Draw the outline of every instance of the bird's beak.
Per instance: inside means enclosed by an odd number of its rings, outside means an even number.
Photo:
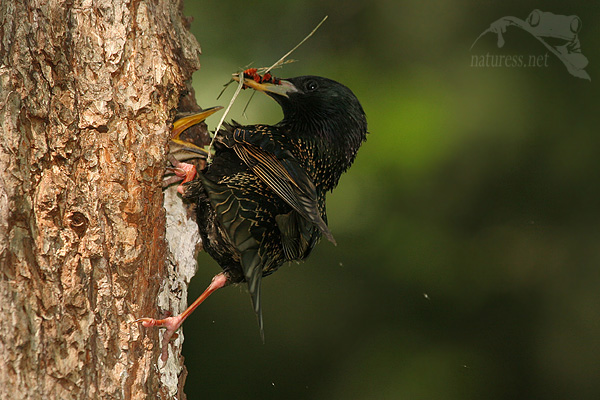
[[[181,133],[190,127],[197,124],[202,122],[211,115],[223,108],[222,106],[216,106],[203,110],[202,112],[185,117],[181,118],[174,122],[172,132],[172,139],[178,140]]]
[[[208,154],[207,150],[200,147],[191,142],[180,139],[181,133],[187,129],[204,121],[208,117],[224,107],[219,106],[206,109],[199,113],[181,118],[174,122],[169,145],[169,154],[179,161],[184,161],[195,158],[206,158]]]
[[[244,79],[244,85],[258,91],[262,92],[266,94],[273,94],[285,97],[289,97],[289,94],[292,93],[298,92],[298,90],[291,82],[284,80],[278,80],[277,84],[268,82],[262,83],[258,83],[253,79],[246,77]],[[237,73],[233,75],[233,80],[239,83],[240,77]]]

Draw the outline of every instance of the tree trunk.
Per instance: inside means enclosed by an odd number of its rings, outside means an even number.
[[[166,219],[161,188],[170,126],[180,95],[198,64],[199,45],[184,25],[180,2],[167,0],[73,0],[0,0],[0,319],[0,399],[111,399],[182,398],[185,373],[181,358],[172,354],[166,366],[160,363],[160,344],[157,331],[145,329],[131,322],[141,316],[157,316],[161,309],[180,310],[179,298],[185,299],[185,287],[166,278],[170,270],[165,227]],[[164,299],[159,309],[157,297]]]

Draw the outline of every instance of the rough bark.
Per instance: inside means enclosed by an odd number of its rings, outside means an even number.
[[[156,330],[147,330],[131,322],[139,316],[158,316],[157,296],[162,289],[162,309],[178,310],[186,287],[180,283],[164,286],[170,259],[165,238],[165,214],[161,188],[170,123],[186,81],[198,67],[199,46],[185,26],[179,1],[163,0],[69,0],[0,0],[0,319],[0,399],[113,399],[182,398],[184,371],[181,358],[171,356],[168,365],[159,365],[160,344]]]

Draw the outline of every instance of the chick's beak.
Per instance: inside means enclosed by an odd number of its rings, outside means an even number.
[[[171,139],[169,143],[169,154],[174,157],[177,161],[184,161],[195,158],[206,158],[208,154],[207,150],[200,147],[189,141],[183,140],[180,137],[183,131],[193,126],[203,122],[206,118],[223,108],[224,107],[219,106],[208,108],[198,113],[181,118],[174,122],[171,134]]]
[[[223,108],[222,106],[216,106],[204,110],[199,113],[195,114],[185,117],[181,118],[174,122],[172,132],[172,139],[177,140],[179,139],[180,134],[188,128],[192,126],[202,122],[211,115]]]

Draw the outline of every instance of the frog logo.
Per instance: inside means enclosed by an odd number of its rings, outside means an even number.
[[[505,43],[503,35],[509,26],[515,26],[529,33],[561,61],[573,76],[591,81],[590,77],[584,68],[588,65],[588,59],[582,54],[578,34],[582,26],[581,19],[575,15],[568,16],[564,15],[557,15],[550,12],[541,11],[536,9],[531,12],[525,21],[515,17],[509,16],[503,17],[492,23],[489,28],[482,32],[471,47],[471,51],[479,39],[488,33],[497,33],[497,48],[502,48]]]

